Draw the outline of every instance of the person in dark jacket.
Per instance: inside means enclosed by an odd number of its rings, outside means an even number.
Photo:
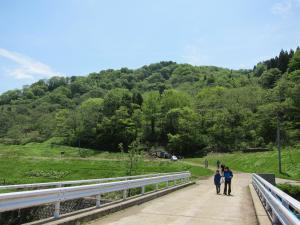
[[[220,168],[221,166],[221,176],[223,176],[224,175],[225,165],[221,164]]]
[[[216,191],[218,195],[220,192],[221,180],[221,176],[218,169],[217,171],[216,169],[216,172],[214,178],[214,183],[216,187]]]
[[[233,175],[232,171],[227,167],[225,167],[224,171],[224,175],[223,175],[225,179],[224,192],[223,194],[226,195],[230,195],[231,193],[231,182]],[[227,191],[228,188],[228,193]]]

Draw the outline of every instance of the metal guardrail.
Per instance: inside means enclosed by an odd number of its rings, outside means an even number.
[[[285,193],[279,189],[268,182],[257,174],[252,174],[252,182],[254,187],[264,206],[269,214],[273,224],[294,225],[300,225],[300,202]]]
[[[179,172],[163,173],[151,174],[147,174],[134,176],[130,176],[116,177],[108,178],[94,179],[84,180],[64,181],[54,182],[40,183],[26,184],[6,185],[0,185],[0,190],[6,190],[11,189],[9,190],[18,189],[34,188],[49,187],[62,187],[68,185],[90,184],[95,183],[102,183],[111,181],[124,180],[128,180],[133,179],[150,177],[166,175],[175,174],[186,172],[187,171]]]
[[[95,196],[96,200],[96,207],[100,207],[101,194],[118,191],[123,191],[123,199],[126,199],[128,189],[137,188],[141,188],[141,194],[145,194],[145,187],[148,185],[155,185],[155,190],[158,190],[158,184],[165,182],[167,183],[166,187],[169,188],[169,181],[174,181],[174,185],[177,185],[177,181],[180,180],[183,182],[188,182],[191,175],[190,172],[184,172],[180,173],[159,175],[155,175],[151,177],[141,178],[128,180],[127,176],[127,180],[117,181],[105,183],[84,185],[80,186],[64,187],[29,191],[25,191],[10,193],[0,194],[0,212],[2,212],[41,205],[46,204],[55,204],[54,218],[59,218],[60,214],[60,203],[64,201],[86,197]]]

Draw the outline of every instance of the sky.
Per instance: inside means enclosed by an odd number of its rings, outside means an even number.
[[[32,83],[38,80],[56,76],[86,75],[89,73],[111,68],[116,69],[124,67],[137,68],[152,63],[168,60],[195,65],[212,65],[235,69],[252,68],[257,62],[277,55],[281,49],[294,49],[300,45],[300,0],[170,0],[25,0],[0,0],[0,93]]]

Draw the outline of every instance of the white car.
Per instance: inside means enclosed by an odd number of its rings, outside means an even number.
[[[172,155],[171,160],[173,161],[177,161],[179,159],[174,155]]]

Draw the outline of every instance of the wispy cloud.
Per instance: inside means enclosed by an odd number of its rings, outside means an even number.
[[[292,2],[288,0],[286,0],[284,1],[275,3],[272,7],[272,13],[276,15],[285,16],[289,15],[291,12],[292,6]]]
[[[272,6],[271,10],[273,14],[285,17],[290,15],[291,14],[293,9],[297,7],[298,9],[300,6],[300,0],[283,0],[276,3]]]
[[[35,79],[48,78],[52,76],[61,76],[61,74],[55,71],[49,66],[34,59],[24,55],[1,48],[0,49],[0,57],[3,57],[12,61],[17,65],[12,69],[7,69],[7,74],[17,79],[31,80]]]

